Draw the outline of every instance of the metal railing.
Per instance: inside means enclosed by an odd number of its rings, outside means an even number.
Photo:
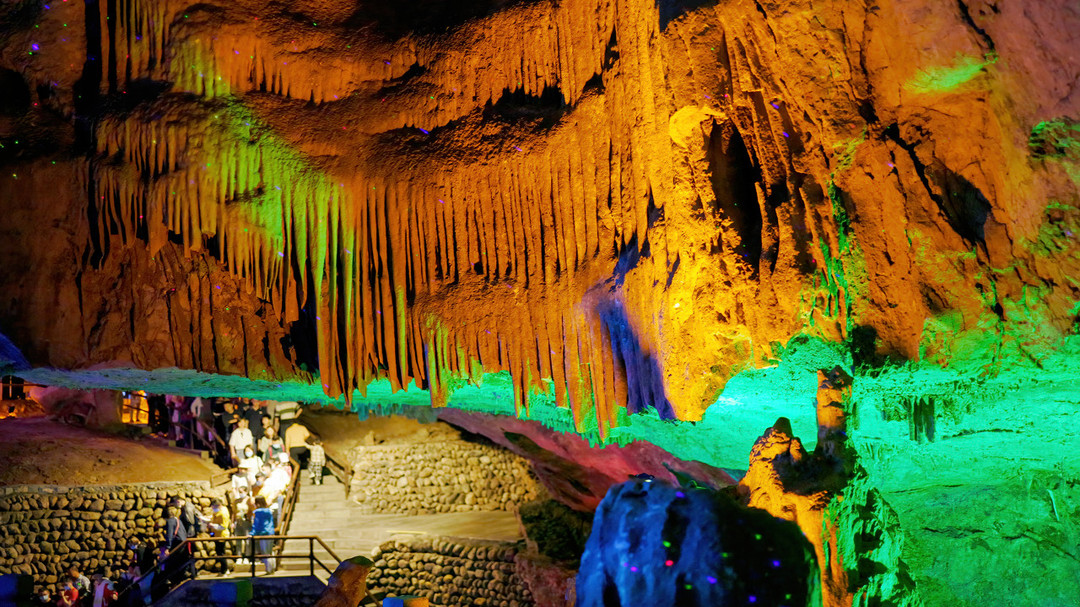
[[[256,577],[256,559],[309,559],[309,574],[314,576],[316,564],[328,574],[332,574],[341,560],[333,551],[319,536],[261,535],[251,535],[249,536],[234,536],[218,538],[194,538],[186,540],[188,544],[201,543],[211,543],[234,542],[244,540],[248,541],[248,547],[247,554],[213,555],[201,556],[196,560],[211,561],[226,561],[243,557],[248,559],[251,565],[251,577]],[[301,540],[308,542],[308,550],[306,554],[284,554],[283,547],[286,541]],[[274,541],[275,549],[272,554],[256,553],[256,545],[259,540],[265,540]],[[332,568],[323,563],[313,549],[316,543],[323,548],[334,562]]]
[[[121,605],[125,595],[137,588],[141,589],[143,582],[151,576],[150,595],[155,597],[164,585],[170,585],[181,571],[193,568],[193,561],[221,561],[226,562],[246,557],[250,563],[251,571],[250,577],[257,577],[256,559],[307,559],[309,563],[309,575],[314,576],[316,565],[331,576],[341,560],[320,537],[312,535],[297,536],[281,535],[250,535],[208,538],[189,538],[165,554],[161,556],[153,571],[144,572],[130,583],[128,587],[121,591],[114,602]],[[233,553],[221,555],[216,555],[216,549],[209,551],[215,553],[195,557],[194,544],[208,543],[212,544],[227,543],[232,544],[246,540],[248,548],[244,555]],[[307,541],[308,545],[307,553],[289,554],[281,553],[279,548],[287,542],[295,540]],[[271,555],[257,552],[256,547],[259,540],[270,540],[275,542],[275,551]],[[314,550],[316,542],[333,559],[332,568],[323,562]],[[190,557],[181,561],[176,557],[184,552]]]

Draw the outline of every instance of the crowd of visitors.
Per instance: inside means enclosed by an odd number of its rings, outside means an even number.
[[[212,451],[218,464],[233,471],[226,500],[215,499],[202,511],[180,497],[171,499],[153,538],[134,536],[128,539],[122,560],[87,577],[76,567],[71,567],[66,578],[52,588],[42,587],[34,598],[38,607],[140,607],[167,594],[172,587],[196,575],[194,556],[189,538],[235,538],[212,543],[212,554],[224,558],[208,561],[208,570],[220,573],[232,571],[234,563],[255,566],[250,555],[268,555],[260,559],[267,573],[275,570],[274,540],[267,537],[282,533],[282,511],[296,466],[306,467],[312,483],[321,484],[326,457],[319,438],[297,420],[303,409],[295,402],[211,399],[153,396],[148,398],[151,431],[189,448],[202,448]]]

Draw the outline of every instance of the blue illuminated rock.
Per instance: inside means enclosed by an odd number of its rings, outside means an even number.
[[[577,581],[578,607],[613,607],[639,605],[654,607],[682,607],[744,605],[796,606],[820,604],[818,570],[812,548],[795,525],[775,518],[762,511],[741,507],[723,493],[705,489],[681,488],[641,475],[611,489],[596,512],[592,532],[583,555]]]

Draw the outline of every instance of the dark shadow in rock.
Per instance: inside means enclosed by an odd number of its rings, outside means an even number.
[[[950,225],[956,233],[969,242],[985,244],[985,223],[991,212],[991,205],[982,192],[967,179],[939,164],[928,171],[941,190],[941,195],[934,198]]]
[[[556,87],[547,86],[539,96],[527,94],[522,88],[512,91],[504,90],[502,95],[493,103],[489,102],[484,110],[484,119],[489,120],[499,120],[510,122],[521,120],[535,120],[540,119],[540,128],[549,128],[558,122],[568,107],[562,94]]]
[[[656,5],[658,9],[660,30],[664,31],[669,23],[686,12],[708,4],[715,4],[715,0],[656,0]]]
[[[732,121],[715,122],[709,134],[706,156],[709,165],[714,201],[712,211],[732,224],[738,240],[734,243],[718,242],[720,250],[733,248],[735,254],[757,273],[762,252],[762,232],[763,220],[754,185],[763,185],[761,169],[755,166],[741,134]]]
[[[358,0],[356,9],[347,21],[347,25],[354,27],[369,27],[390,39],[396,39],[410,33],[427,34],[435,34],[444,32],[459,26],[472,19],[483,17],[512,6],[534,0],[414,0],[410,2],[387,2],[383,0]]]
[[[108,100],[108,110],[125,113],[130,112],[141,104],[151,102],[157,99],[172,88],[172,83],[168,82],[149,79],[135,79],[128,82],[122,92],[112,95]]]
[[[538,552],[542,555],[562,563],[571,564],[576,568],[583,552],[591,529],[592,515],[576,511],[554,500],[538,500],[522,504],[518,510],[519,518],[529,540],[536,543]]]
[[[577,478],[587,479],[597,475],[593,471],[570,460],[558,456],[544,449],[526,435],[512,432],[504,432],[503,436],[527,458],[537,472],[537,476],[553,495],[564,503],[579,507],[586,502],[582,497],[598,497],[582,482],[578,482]]]
[[[23,77],[16,71],[0,68],[0,116],[15,117],[24,115],[31,107],[31,90]]]

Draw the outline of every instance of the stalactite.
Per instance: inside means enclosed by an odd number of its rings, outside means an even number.
[[[100,162],[95,165],[101,233],[115,229],[129,242],[145,223],[152,255],[163,248],[171,232],[182,236],[184,250],[196,250],[215,237],[223,264],[246,281],[290,323],[313,295],[321,381],[329,394],[351,394],[379,376],[389,379],[396,390],[413,383],[429,387],[433,404],[445,403],[456,379],[485,371],[511,370],[516,407],[527,410],[531,391],[551,389],[558,404],[573,407],[576,425],[605,431],[634,394],[651,394],[639,362],[622,359],[585,292],[610,275],[619,255],[648,244],[662,272],[675,262],[657,220],[673,198],[671,144],[665,121],[676,102],[657,92],[666,75],[655,46],[657,19],[642,18],[640,2],[591,0],[513,5],[506,14],[475,19],[446,34],[458,43],[411,34],[393,44],[372,42],[354,50],[343,36],[306,26],[287,31],[247,20],[244,7],[215,7],[221,19],[210,32],[197,8],[166,0],[119,1],[115,56],[128,58],[124,79],[151,78],[173,82],[173,91],[124,115],[108,115],[97,125]],[[816,241],[828,240],[830,227],[808,191],[780,205],[773,201],[789,181],[790,154],[781,124],[766,111],[760,52],[737,38],[711,51],[668,43],[690,62],[721,54],[725,70],[719,85],[701,76],[699,87],[723,86],[744,91],[729,113],[764,177],[754,186],[762,217],[762,249],[775,241],[781,270],[819,252],[778,229],[804,215]],[[479,120],[522,94],[538,100],[551,90],[561,101],[540,120],[507,126],[481,145],[459,140]],[[296,110],[306,102],[311,127],[343,131],[339,139],[306,133],[275,116],[275,107]],[[421,162],[392,146],[416,129],[428,138],[409,140]],[[657,347],[659,329],[643,328],[643,352]],[[351,104],[374,100],[378,110],[353,111]],[[821,290],[841,293],[835,271]],[[846,318],[843,296],[838,298],[832,313]],[[672,96],[704,97],[696,90],[671,92]]]

